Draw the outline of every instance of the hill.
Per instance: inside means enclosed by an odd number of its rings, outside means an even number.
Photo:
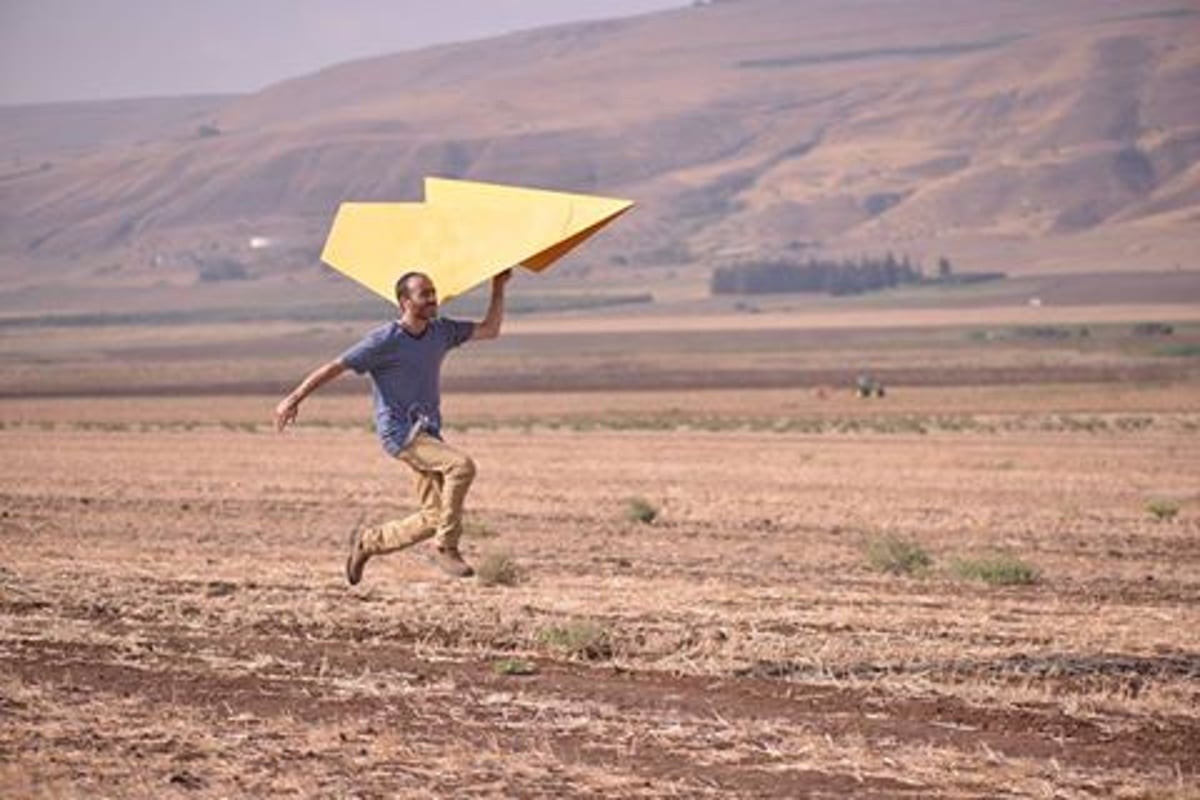
[[[0,277],[10,299],[57,286],[188,286],[237,279],[264,286],[322,278],[317,256],[333,211],[341,200],[417,200],[422,176],[430,174],[629,196],[641,207],[554,273],[558,281],[651,280],[661,266],[699,282],[717,264],[767,257],[900,251],[929,262],[945,254],[959,267],[1023,273],[1192,269],[1200,236],[1200,4],[1180,0],[1008,2],[1000,6],[963,0],[726,0],[627,19],[559,26],[344,64],[242,97],[180,100],[175,107],[89,104],[88,136],[61,139],[73,109],[4,109],[0,116]],[[20,143],[41,140],[47,154],[17,161]]]

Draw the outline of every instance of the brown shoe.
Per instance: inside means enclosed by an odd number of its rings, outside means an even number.
[[[457,549],[445,548],[438,548],[435,560],[436,565],[445,573],[452,576],[465,578],[473,575],[474,571],[471,566],[464,561]]]
[[[362,540],[363,528],[361,522],[355,525],[350,537],[349,550],[345,567],[347,582],[352,586],[358,584],[361,580],[364,567],[371,555],[363,549]]]

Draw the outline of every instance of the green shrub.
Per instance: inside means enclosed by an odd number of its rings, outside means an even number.
[[[631,497],[626,500],[626,507],[625,516],[628,521],[646,524],[651,524],[658,517],[658,509],[643,497]]]
[[[494,672],[501,675],[532,675],[537,673],[537,666],[531,662],[513,658],[502,659],[494,663],[493,668]]]
[[[1035,583],[1040,577],[1037,570],[1014,556],[1007,554],[998,553],[971,558],[959,558],[950,563],[950,571],[959,578],[981,581],[993,585],[1023,585]]]
[[[1158,521],[1171,521],[1176,517],[1180,509],[1178,503],[1170,500],[1158,498],[1150,500],[1146,505],[1146,510]]]
[[[521,582],[523,574],[516,562],[507,553],[493,553],[486,555],[476,568],[476,573],[479,583],[485,586],[514,586]]]
[[[897,575],[919,575],[927,571],[932,564],[932,560],[928,553],[917,543],[892,534],[885,534],[868,539],[865,548],[867,561],[875,569]]]
[[[540,643],[573,658],[582,658],[586,660],[598,660],[610,658],[613,653],[611,639],[606,628],[590,620],[575,620],[562,624],[542,629],[537,636]]]

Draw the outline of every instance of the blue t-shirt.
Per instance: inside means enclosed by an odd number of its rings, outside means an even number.
[[[400,452],[420,429],[440,438],[440,368],[446,353],[470,339],[476,325],[472,322],[435,318],[419,337],[407,332],[397,320],[376,328],[338,358],[341,363],[358,374],[369,373],[373,384],[375,424],[384,449],[393,456]]]

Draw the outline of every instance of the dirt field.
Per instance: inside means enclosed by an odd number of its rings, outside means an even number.
[[[192,374],[189,391],[137,397],[147,353],[117,363],[128,377],[96,383],[109,361],[60,377],[75,354],[44,352],[38,363],[9,338],[11,361],[30,365],[32,393],[9,374],[0,404],[0,795],[8,797],[410,796],[947,797],[1195,797],[1200,790],[1200,394],[1195,357],[1163,355],[1144,343],[1101,332],[1084,344],[943,336],[915,342],[847,339],[797,368],[818,370],[841,355],[941,376],[861,401],[842,384],[613,392],[451,392],[445,400],[451,438],[479,462],[465,554],[478,565],[516,568],[515,585],[445,579],[426,561],[429,547],[370,561],[362,585],[347,589],[342,572],[346,535],[360,516],[379,521],[412,509],[408,475],[383,455],[367,427],[363,393],[318,395],[304,408],[297,430],[278,437],[267,426],[273,394],[218,395]],[[741,338],[741,352],[708,351],[714,368],[769,373],[801,342]],[[457,380],[523,362],[531,374],[564,358],[547,339],[538,350],[465,357]],[[998,370],[1026,365],[1022,383],[974,380],[968,367]],[[668,343],[641,351],[648,367],[685,349]],[[656,513],[650,524],[632,519],[634,497]],[[261,353],[226,368],[273,369]],[[88,344],[125,353],[134,341]],[[1151,369],[1153,382],[1125,379]]]

